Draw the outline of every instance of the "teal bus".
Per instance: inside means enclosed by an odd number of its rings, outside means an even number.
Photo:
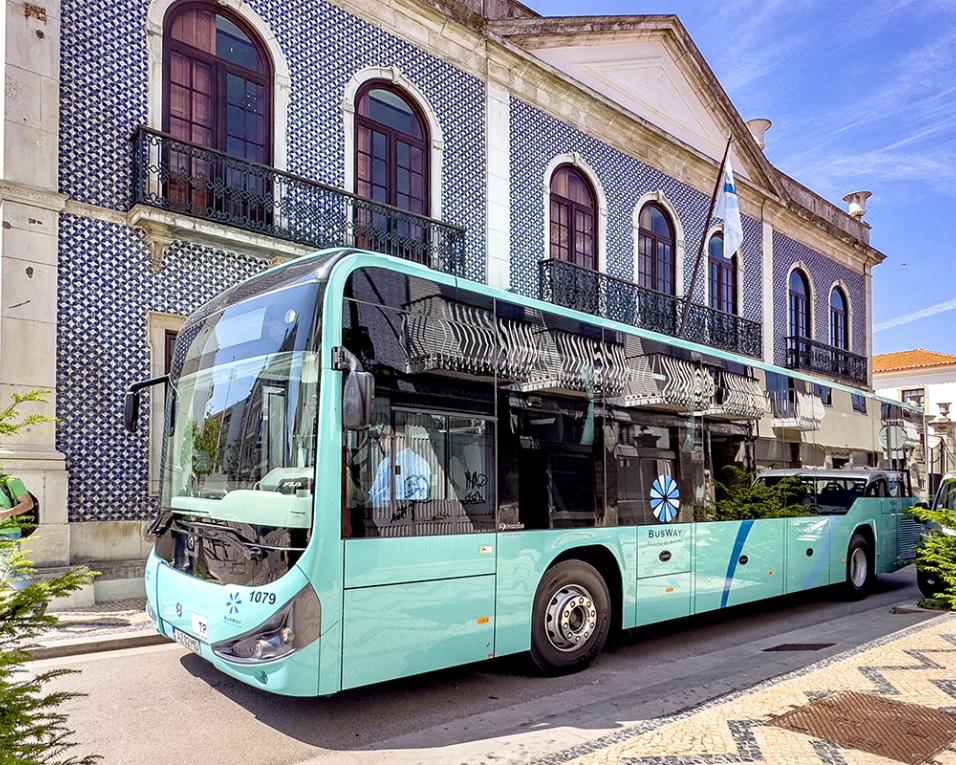
[[[337,248],[279,265],[228,290],[190,315],[176,341],[170,375],[132,385],[126,395],[126,426],[136,429],[141,392],[157,384],[166,387],[160,502],[145,577],[149,613],[160,633],[190,648],[223,672],[262,690],[308,697],[515,653],[526,653],[542,673],[581,670],[601,651],[608,633],[838,583],[861,596],[876,576],[906,564],[914,543],[905,510],[914,502],[909,463],[919,436],[919,411],[850,386],[636,327],[635,310],[652,307],[615,294],[621,321],[488,287],[393,256]],[[781,502],[778,483],[799,499]]]

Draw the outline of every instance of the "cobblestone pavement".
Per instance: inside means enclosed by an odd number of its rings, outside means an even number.
[[[60,621],[60,628],[46,633],[42,636],[42,644],[47,645],[66,640],[88,637],[116,636],[131,632],[139,632],[150,628],[150,623],[145,612],[146,598],[134,598],[109,602],[82,608],[69,609],[55,612]]]
[[[824,697],[854,691],[956,713],[956,613],[878,640],[860,649],[835,656],[798,671],[705,704],[681,714],[632,725],[593,741],[535,761],[535,765],[732,765],[739,763],[769,763],[775,765],[900,765],[897,761],[855,749],[842,748],[834,744],[768,724],[769,719]],[[932,760],[941,765],[956,765],[956,741]]]

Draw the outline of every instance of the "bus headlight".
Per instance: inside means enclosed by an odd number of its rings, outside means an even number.
[[[287,604],[261,625],[239,636],[212,645],[213,652],[222,659],[238,663],[254,663],[271,661],[286,656],[319,638],[321,623],[321,609],[320,602],[311,586],[307,585]]]

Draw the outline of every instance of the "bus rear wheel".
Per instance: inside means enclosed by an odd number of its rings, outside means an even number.
[[[851,599],[860,599],[865,597],[873,582],[874,577],[873,566],[873,558],[871,546],[867,538],[861,534],[853,534],[848,549],[846,563],[846,573],[845,592]]]
[[[530,657],[537,670],[544,674],[555,675],[575,672],[588,666],[603,646],[607,638],[610,625],[610,598],[607,585],[600,573],[588,563],[578,560],[565,560],[550,568],[542,578],[535,597],[532,616],[532,642]]]

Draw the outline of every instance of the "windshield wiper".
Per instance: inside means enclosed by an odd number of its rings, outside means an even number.
[[[174,517],[174,513],[170,510],[161,510],[159,514],[150,525],[146,533],[151,536],[161,536],[167,532]]]
[[[265,558],[265,551],[270,550],[289,552],[302,552],[307,548],[301,547],[271,545],[252,540],[242,534],[239,530],[229,526],[200,521],[188,521],[178,518],[174,522],[186,530],[192,530],[197,536],[227,542],[241,547],[248,558],[258,562]]]

